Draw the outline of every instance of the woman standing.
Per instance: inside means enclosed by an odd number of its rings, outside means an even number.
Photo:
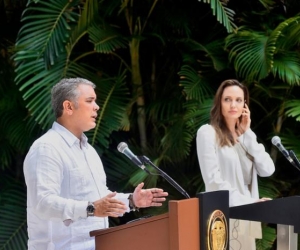
[[[229,190],[229,206],[236,206],[262,201],[269,200],[269,198],[259,198],[257,178],[257,174],[262,177],[270,176],[275,170],[274,164],[272,160],[262,144],[257,142],[255,133],[251,130],[250,126],[249,93],[247,88],[238,81],[233,79],[222,82],[215,96],[210,118],[210,125],[207,124],[200,127],[197,133],[197,152],[201,171],[205,186],[206,191]],[[230,219],[230,249],[245,249],[249,250],[256,249],[255,242],[255,238],[261,238],[261,223]]]

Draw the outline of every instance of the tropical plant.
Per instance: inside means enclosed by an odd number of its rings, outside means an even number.
[[[23,181],[17,181],[15,177],[7,176],[1,176],[0,179],[1,184],[0,201],[1,212],[0,217],[0,249],[6,250],[7,249],[27,249],[27,232],[26,209],[26,193]]]
[[[113,154],[106,150],[111,145],[121,137],[114,138],[112,132],[120,129],[129,130],[132,137],[132,144],[136,145],[140,153],[145,152],[146,147],[153,158],[155,163],[167,168],[175,163],[187,157],[193,138],[193,129],[183,137],[179,132],[192,127],[200,122],[190,120],[197,106],[195,101],[185,104],[185,97],[181,95],[181,91],[176,74],[180,66],[180,52],[174,58],[172,49],[166,50],[170,45],[179,52],[180,48],[176,48],[176,41],[190,34],[189,21],[186,17],[182,18],[178,11],[182,6],[187,13],[193,13],[193,8],[179,1],[173,5],[171,12],[166,8],[171,5],[154,1],[147,1],[142,4],[135,1],[104,1],[100,2],[93,0],[83,1],[52,0],[48,1],[37,0],[29,1],[22,18],[22,26],[18,36],[14,58],[16,65],[16,83],[23,95],[29,115],[26,121],[32,129],[40,127],[45,130],[50,126],[54,118],[49,105],[50,101],[49,91],[53,85],[63,77],[73,77],[80,76],[91,80],[96,83],[101,110],[98,117],[96,129],[88,133],[92,143],[103,157],[104,163]],[[121,185],[118,189],[126,190],[125,182],[134,184],[138,181],[144,180],[148,185],[155,185],[159,179],[157,175],[149,177],[137,170],[130,178],[126,177],[116,178]],[[229,9],[223,10],[223,2],[215,2],[217,6],[216,11],[220,22],[230,29],[232,14]],[[114,176],[119,176],[120,172],[113,168],[106,167],[109,179],[114,180]],[[155,45],[151,50],[153,54],[142,52],[141,45],[150,48]],[[172,145],[180,138],[182,142],[175,150]],[[162,25],[160,24],[167,13],[170,19]],[[194,1],[191,5],[200,9],[201,3]],[[146,134],[149,129],[158,136],[150,136]],[[176,192],[170,190],[171,197],[176,197]],[[166,91],[170,94],[169,99],[165,101]],[[128,163],[127,176],[132,168]],[[116,186],[116,182],[109,181],[109,185]],[[185,178],[183,184],[189,183],[189,178]],[[176,18],[185,21],[175,23]],[[160,157],[156,158],[161,152],[165,153]],[[181,122],[179,117],[186,117]],[[187,108],[191,111],[184,113]],[[161,84],[164,80],[168,84]],[[178,156],[176,160],[172,155]],[[204,91],[209,91],[208,86]],[[137,129],[138,133],[133,133]]]
[[[164,26],[158,27],[162,17],[166,15],[166,3],[159,3],[155,1],[147,1],[142,4],[134,1],[125,1],[120,5],[120,1],[103,1],[99,3],[95,0],[85,1],[41,1],[30,1],[22,19],[24,24],[19,34],[16,46],[17,51],[14,57],[17,75],[16,82],[19,86],[31,115],[30,123],[38,122],[44,129],[49,127],[53,118],[49,104],[49,88],[62,77],[73,77],[79,75],[94,81],[100,90],[102,109],[97,128],[89,134],[95,146],[102,150],[109,145],[109,137],[112,131],[122,128],[133,131],[137,128],[139,141],[140,152],[145,152],[145,147],[150,145],[157,147],[160,152],[162,147],[166,159],[173,155],[177,155],[179,161],[187,156],[193,139],[193,130],[184,138],[180,132],[165,138],[166,131],[173,123],[175,128],[181,126],[182,132],[186,128],[188,119],[180,122],[180,118],[184,113],[185,107],[191,107],[195,105],[186,105],[185,97],[180,95],[181,89],[176,78],[176,73],[180,64],[180,53],[170,65],[165,63],[160,65],[165,68],[169,67],[173,72],[172,78],[162,70],[159,76],[155,76],[156,67],[160,67],[158,60],[163,57],[169,58],[171,51],[163,52],[167,44],[177,50],[183,49],[174,47],[181,38],[191,34],[187,23],[196,21],[181,18],[184,22],[173,24],[179,8],[183,6],[186,13],[192,13],[192,7],[184,5],[182,1],[176,2],[169,13],[171,19]],[[225,25],[228,30],[232,30],[232,12],[220,1],[211,5],[216,12],[219,21]],[[153,41],[158,59],[145,54],[141,48],[141,41],[144,46],[148,46]],[[124,93],[131,92],[131,101],[126,100],[123,96],[113,94],[118,92],[114,85],[114,81],[120,82],[119,89]],[[109,116],[109,103],[114,103],[114,119],[106,121],[105,114]],[[150,129],[161,134],[155,141],[145,134]],[[142,83],[142,73],[147,76],[153,76],[156,82]],[[158,95],[158,90],[164,93],[169,88],[170,100],[165,101],[165,95]],[[143,64],[150,70],[141,70],[141,55],[148,59]],[[175,152],[171,146],[176,139],[182,140]],[[201,3],[194,1],[191,5],[200,9]],[[203,91],[208,92],[210,87],[205,87]],[[112,121],[116,124],[112,127],[109,125]],[[167,35],[163,34],[168,30],[172,30]],[[157,84],[165,80],[167,84]],[[166,111],[157,116],[164,108]],[[124,79],[123,83],[115,79]],[[182,46],[188,43],[182,41]],[[148,145],[149,137],[152,142]],[[115,70],[117,64],[119,69]]]
[[[252,120],[260,140],[271,150],[267,142],[273,134],[279,134],[282,130],[283,121],[290,130],[298,126],[293,117],[300,118],[296,103],[298,96],[294,90],[298,81],[298,58],[292,54],[298,49],[298,28],[295,24],[298,20],[293,8],[298,3],[291,1],[285,7],[290,16],[277,10],[283,6],[272,0],[249,1],[240,1],[194,0],[187,2],[183,0],[169,1],[148,0],[144,1],[92,0],[29,0],[22,18],[22,25],[17,40],[14,58],[16,75],[15,81],[22,95],[29,113],[24,123],[29,138],[38,136],[40,127],[44,131],[49,128],[54,118],[49,104],[51,87],[63,77],[82,77],[93,81],[97,86],[96,90],[101,108],[98,116],[96,129],[86,134],[103,159],[110,189],[121,191],[128,191],[140,181],[145,181],[147,186],[159,185],[170,193],[169,199],[179,199],[184,198],[147,165],[154,175],[148,175],[139,169],[135,169],[128,160],[117,156],[116,147],[119,141],[126,140],[137,154],[146,155],[158,166],[168,173],[193,196],[204,189],[199,169],[195,147],[195,137],[197,129],[209,120],[209,111],[213,94],[221,81],[227,78],[238,78],[245,81],[251,91],[251,100],[254,110]],[[291,188],[284,183],[275,179],[267,179],[260,182],[262,196],[278,197],[282,191],[291,193]],[[267,228],[269,242],[259,242],[263,249],[267,249],[274,240],[274,231]],[[162,213],[168,209],[165,205],[161,210],[146,209],[143,213]],[[282,139],[289,138],[292,143],[292,133],[285,133]],[[19,143],[27,147],[23,139]],[[114,220],[115,225],[123,222]],[[16,140],[16,133],[11,137]]]

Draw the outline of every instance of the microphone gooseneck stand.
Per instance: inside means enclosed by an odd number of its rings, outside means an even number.
[[[168,175],[162,170],[153,164],[150,160],[150,159],[145,156],[139,156],[138,158],[145,163],[149,164],[150,165],[156,169],[162,177],[166,180],[184,196],[187,198],[191,198],[190,197],[186,191],[177,183]],[[146,172],[152,175],[154,174],[150,172],[145,169],[144,169]]]
[[[300,162],[297,157],[293,150],[290,150],[289,153],[289,155],[293,160],[295,164],[295,166],[300,172]]]

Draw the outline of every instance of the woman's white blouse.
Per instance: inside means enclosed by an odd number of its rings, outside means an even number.
[[[238,139],[240,144],[248,153],[254,157],[253,168],[250,187],[249,189],[250,193],[245,190],[245,186],[243,174],[239,157],[234,146],[226,146],[222,147],[218,146],[216,139],[216,134],[214,128],[210,125],[207,124],[200,127],[197,133],[196,144],[197,142],[197,152],[201,171],[205,186],[206,191],[229,190],[229,206],[236,206],[256,202],[259,198],[257,176],[266,177],[272,175],[275,170],[275,166],[270,156],[265,150],[264,146],[256,141],[256,136],[250,128],[242,135]]]

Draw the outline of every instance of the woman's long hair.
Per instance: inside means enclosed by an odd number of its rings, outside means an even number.
[[[241,88],[243,90],[244,94],[244,99],[249,107],[249,92],[246,86],[241,83],[237,80],[233,79],[229,79],[222,82],[217,91],[215,95],[213,105],[210,114],[210,123],[214,128],[216,132],[218,145],[219,144],[221,147],[226,146],[231,146],[235,144],[234,138],[233,137],[230,131],[227,126],[223,115],[222,112],[221,101],[222,103],[222,96],[225,88],[231,86],[237,86]]]

